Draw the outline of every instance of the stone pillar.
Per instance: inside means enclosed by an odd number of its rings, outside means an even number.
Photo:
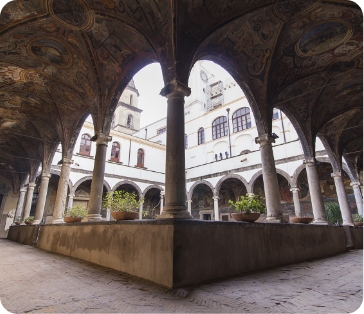
[[[322,198],[320,185],[319,183],[319,179],[314,158],[308,158],[303,162],[305,162],[308,182],[311,199],[312,206],[313,210],[314,219],[312,223],[315,224],[320,224],[327,225],[328,223],[324,206],[323,198]]]
[[[335,172],[330,175],[334,178],[334,180],[337,194],[341,212],[343,220],[343,225],[346,225],[353,226],[353,220],[350,211],[350,207],[347,198],[341,174],[341,172]]]
[[[39,224],[41,221],[43,217],[45,204],[47,195],[48,189],[49,180],[51,176],[51,174],[47,173],[42,173],[42,177],[41,181],[40,186],[37,203],[36,205],[35,216],[34,224]]]
[[[62,163],[60,176],[58,186],[53,216],[51,224],[65,223],[64,222],[62,215],[64,212],[66,205],[66,201],[68,189],[69,176],[70,172],[70,167],[73,162],[74,161],[67,158],[62,158]]]
[[[192,212],[192,210],[191,206],[192,204],[192,200],[187,200],[187,205],[188,211],[191,215]]]
[[[31,209],[32,202],[35,186],[36,188],[36,184],[32,182],[33,183],[29,183],[28,186],[25,203],[24,210],[23,220],[24,218],[25,220],[28,216],[29,217]]]
[[[68,201],[67,208],[71,208],[70,209],[74,206],[73,205],[74,194],[69,194],[68,197]]]
[[[105,169],[106,156],[108,143],[112,140],[112,137],[104,134],[100,132],[97,137],[96,144],[96,151],[94,165],[91,187],[89,203],[88,208],[88,213],[85,220],[90,222],[94,221],[98,221],[102,220],[100,213],[101,212],[103,189],[103,184]]]
[[[293,196],[293,200],[294,204],[295,212],[296,217],[301,217],[301,209],[299,197],[299,189],[297,187],[293,187],[289,190],[292,192]]]
[[[164,201],[164,191],[161,191],[160,194],[160,213],[161,215],[163,211]]]
[[[143,204],[144,203],[141,203],[139,207],[139,220],[142,220]]]
[[[20,188],[19,196],[17,204],[16,213],[15,211],[14,220],[17,217],[22,216],[23,207],[24,203],[25,196],[27,189],[26,187],[21,187],[23,188]]]
[[[220,221],[219,211],[218,202],[219,198],[218,196],[214,196],[213,198],[214,206],[214,211],[215,221]]]
[[[363,200],[360,188],[360,183],[358,182],[351,182],[350,185],[352,186],[354,193],[354,195],[356,202],[358,213],[362,218],[363,216]]]
[[[186,207],[186,191],[185,168],[185,156],[184,105],[184,97],[190,95],[190,89],[175,80],[163,88],[160,95],[167,97],[167,126],[166,159],[165,186],[165,204],[163,213],[157,217],[160,219],[193,219]]]
[[[267,133],[255,138],[255,142],[260,145],[261,160],[262,166],[262,173],[263,177],[264,187],[266,202],[267,215],[266,222],[283,222],[283,215],[280,197],[278,182],[273,153],[272,144],[276,141]]]

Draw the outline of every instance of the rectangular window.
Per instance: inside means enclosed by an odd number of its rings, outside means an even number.
[[[157,131],[157,135],[161,134],[165,132],[166,132],[167,128],[168,127],[164,127],[158,130]]]

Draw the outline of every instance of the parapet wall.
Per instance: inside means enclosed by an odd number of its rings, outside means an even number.
[[[106,222],[51,225],[40,226],[38,242],[34,245],[41,249],[85,260],[143,278],[171,288],[200,283],[209,280],[237,275],[245,272],[299,262],[311,259],[322,258],[345,252],[348,245],[343,227],[290,224],[245,223],[241,222],[209,222],[193,220],[172,221],[168,220],[145,220],[143,221]],[[30,245],[37,238],[38,226],[12,226],[9,231],[8,238],[14,241]],[[362,228],[350,227],[354,248],[362,248],[363,239]]]

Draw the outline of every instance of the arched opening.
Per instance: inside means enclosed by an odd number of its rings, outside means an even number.
[[[223,137],[228,135],[228,127],[227,118],[224,116],[222,116],[215,119],[212,124],[212,136],[213,140]]]
[[[112,144],[111,155],[110,160],[112,161],[119,162],[120,156],[120,144],[117,142],[113,142]]]
[[[91,151],[91,136],[88,134],[83,134],[81,137],[80,149],[79,152],[80,154],[89,156]]]
[[[150,188],[146,193],[144,197],[143,210],[144,210],[146,215],[142,218],[149,219],[155,219],[158,214],[159,216],[160,212],[160,193],[161,191],[157,188]]]
[[[221,215],[226,214],[230,215],[231,212],[234,212],[234,208],[230,206],[229,201],[230,200],[234,202],[236,202],[239,198],[239,197],[247,194],[247,190],[243,182],[236,178],[226,178],[228,179],[224,180],[220,186],[219,191],[219,202],[218,200],[219,207],[219,211]]]
[[[128,128],[133,128],[133,115],[129,114],[127,117],[127,122],[126,124]],[[131,96],[132,98],[132,95]]]
[[[209,220],[213,220],[214,215],[213,212],[213,193],[211,189],[207,184],[201,183],[196,186],[193,191],[191,198],[192,201],[191,206],[191,212],[192,216],[196,219]]]
[[[122,184],[115,189],[117,191],[124,191],[130,193],[135,193],[136,197],[136,200],[138,200],[140,199],[139,192],[133,185],[128,183],[123,183],[125,184]]]
[[[251,127],[251,122],[250,109],[246,107],[242,108],[241,108],[234,112],[234,114],[232,116],[233,129],[233,133],[236,133],[249,128]]]
[[[137,160],[137,166],[140,167],[144,167],[144,159],[145,155],[144,154],[144,150],[142,149],[138,149]]]

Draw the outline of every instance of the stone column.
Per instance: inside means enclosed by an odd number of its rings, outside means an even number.
[[[320,185],[319,183],[319,179],[314,158],[307,158],[304,162],[306,165],[306,169],[309,188],[314,217],[313,224],[320,224],[327,225],[328,223],[324,206],[323,198],[322,198]]]
[[[24,219],[26,219],[30,214],[33,197],[34,191],[35,186],[36,188],[36,184],[32,182],[33,183],[29,183],[28,186],[25,203],[24,210],[23,220]]]
[[[330,175],[334,178],[334,180],[337,194],[341,212],[343,220],[343,225],[346,225],[353,226],[353,220],[350,211],[350,207],[347,198],[341,174],[341,172],[335,172]]]
[[[351,182],[350,185],[352,186],[354,193],[354,195],[356,202],[358,213],[362,218],[363,216],[363,200],[360,188],[360,183],[358,182]]]
[[[41,221],[43,217],[45,204],[47,195],[48,189],[49,180],[51,176],[51,174],[47,173],[42,173],[42,177],[41,181],[40,186],[37,203],[36,205],[35,216],[34,224],[39,224]]]
[[[24,203],[25,196],[27,189],[26,187],[21,187],[23,188],[20,188],[19,196],[17,204],[16,213],[15,211],[14,220],[17,217],[22,216],[22,214]]]
[[[192,204],[192,200],[187,200],[187,205],[188,211],[191,215],[192,210],[191,206]]]
[[[299,189],[297,187],[293,187],[289,190],[292,192],[293,196],[293,200],[294,204],[295,212],[296,217],[301,217],[301,209],[299,197]]]
[[[68,197],[68,201],[67,208],[72,208],[73,206],[73,204],[74,194],[69,194]]]
[[[64,212],[66,205],[66,201],[68,189],[68,184],[70,171],[70,167],[73,162],[74,161],[67,158],[62,158],[62,163],[60,176],[58,186],[53,216],[51,224],[65,223],[62,217],[62,215]]]
[[[143,216],[142,218],[143,207],[143,203],[141,203],[139,209],[139,220],[142,220]]]
[[[272,144],[276,140],[267,133],[255,138],[255,142],[260,145],[261,160],[262,166],[262,171],[264,187],[266,202],[267,215],[266,222],[283,222],[283,215],[280,197],[278,182],[273,153]]]
[[[161,215],[163,211],[164,201],[164,191],[161,191],[160,194],[160,213]]]
[[[101,212],[103,189],[103,184],[105,169],[106,156],[108,143],[112,140],[112,137],[104,134],[100,132],[97,136],[96,145],[96,151],[94,165],[91,187],[89,203],[88,208],[88,213],[85,220],[90,222],[94,221],[98,221],[102,220],[100,213]]]
[[[186,191],[185,168],[185,154],[184,107],[184,97],[190,95],[190,89],[175,80],[163,88],[160,94],[167,97],[167,126],[166,159],[165,186],[165,204],[163,213],[157,217],[160,219],[193,219],[186,207]]]
[[[213,198],[214,206],[214,211],[215,221],[220,221],[219,211],[218,202],[219,198],[218,196],[214,196]]]

